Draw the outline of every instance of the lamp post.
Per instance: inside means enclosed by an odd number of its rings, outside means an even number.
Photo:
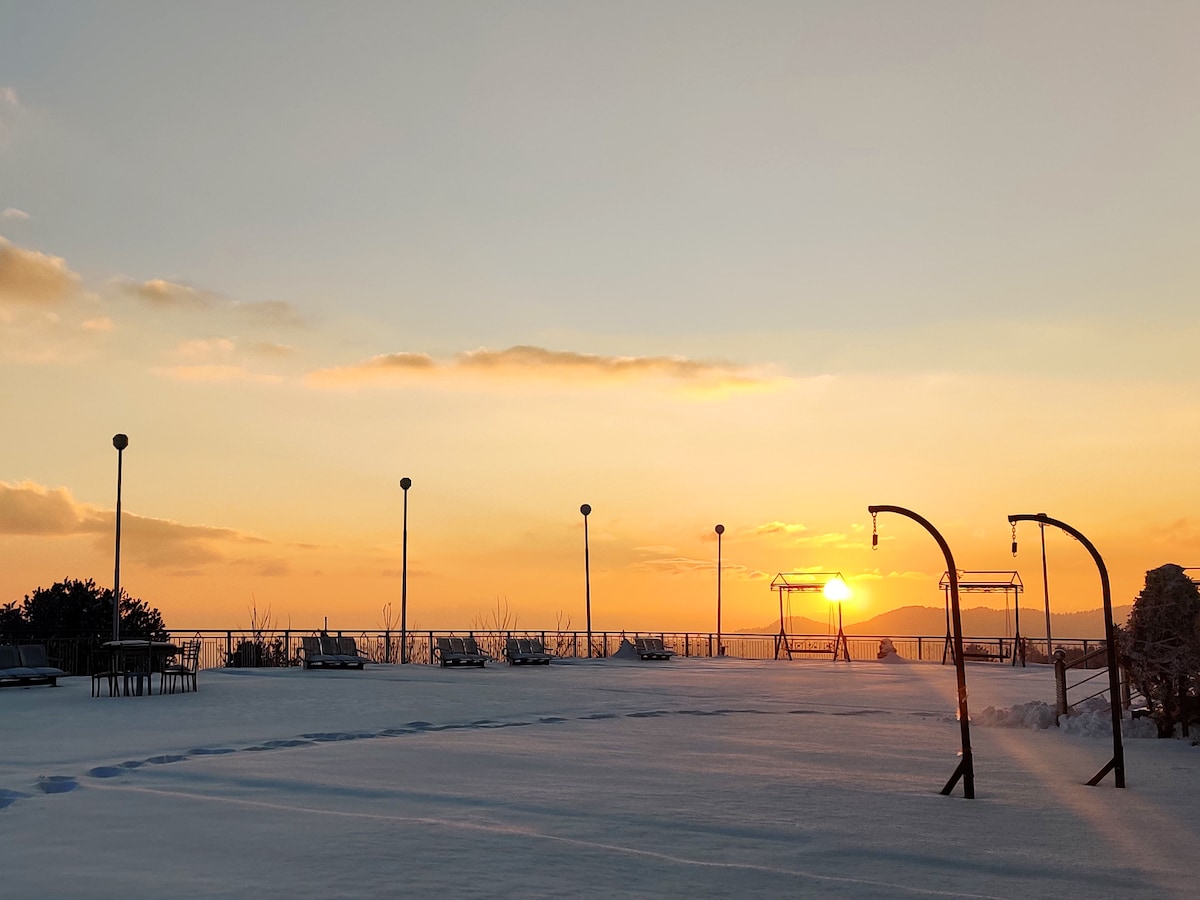
[[[401,638],[400,661],[402,665],[407,662],[406,616],[407,608],[407,516],[408,504],[407,499],[408,491],[412,484],[411,478],[405,477],[400,480],[400,485],[403,491],[403,517],[402,550],[401,610]]]
[[[592,510],[589,504],[585,503],[580,506],[580,511],[583,516],[584,522],[585,575],[585,594],[587,641],[587,657],[592,658],[592,631],[590,597],[590,567],[588,537],[588,517]]]
[[[1013,543],[1014,555],[1016,550],[1015,525],[1021,521],[1032,521],[1045,525],[1053,525],[1065,531],[1083,544],[1093,558],[1100,575],[1105,622],[1107,660],[1113,742],[1113,757],[1087,784],[1091,786],[1097,785],[1109,771],[1114,771],[1115,787],[1125,788],[1124,761],[1121,728],[1120,695],[1120,683],[1117,659],[1109,577],[1104,561],[1094,546],[1083,534],[1064,522],[1050,517],[1043,513],[1008,515],[1008,521],[1013,527]]]
[[[958,696],[958,716],[960,725],[961,759],[953,775],[941,791],[942,795],[949,795],[961,777],[964,784],[964,795],[966,799],[974,799],[973,761],[970,738],[965,667],[963,652],[961,618],[957,570],[950,549],[944,539],[931,523],[911,510],[896,506],[869,506],[868,510],[874,520],[879,512],[892,512],[908,517],[924,527],[934,538],[943,552],[948,571],[954,635],[954,651]],[[873,532],[872,545],[874,549],[878,544],[878,534]]]
[[[717,656],[723,656],[724,652],[721,640],[721,605],[722,571],[721,540],[725,529],[723,524],[717,524],[714,529],[717,536],[718,551],[717,558],[717,605],[716,620]]]
[[[125,434],[119,433],[112,438],[113,447],[118,451],[118,461],[116,507],[114,576],[112,641],[119,640],[120,627],[119,610],[120,584],[121,513],[122,474],[123,452],[128,445],[129,439]]]

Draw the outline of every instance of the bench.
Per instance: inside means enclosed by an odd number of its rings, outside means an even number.
[[[490,657],[480,652],[474,637],[437,637],[434,654],[442,667],[463,665],[484,667]]]
[[[51,665],[44,645],[0,645],[0,687],[24,687],[38,685],[56,686],[57,678],[67,674],[64,670]]]
[[[642,660],[653,659],[669,660],[675,653],[674,649],[665,647],[662,638],[634,638],[634,650]]]
[[[832,642],[808,641],[801,641],[797,643],[788,642],[786,649],[790,657],[793,654],[809,654],[834,656],[837,651],[836,644]]]
[[[994,651],[975,645],[969,649],[964,647],[963,654],[964,661],[968,660],[979,661],[1003,661],[1009,659],[1009,654],[1001,650]]]
[[[527,664],[549,664],[554,655],[546,651],[541,640],[534,638],[514,638],[508,637],[506,641],[504,654],[509,663],[514,665]]]
[[[343,652],[342,642],[348,639],[326,636],[301,636],[302,645],[301,651],[306,669],[320,668],[363,669],[365,660],[357,654],[357,650],[352,654]],[[353,644],[346,644],[348,649]],[[352,637],[348,641],[353,642]]]

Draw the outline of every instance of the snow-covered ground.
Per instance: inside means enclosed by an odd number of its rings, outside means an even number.
[[[1052,725],[1053,675],[1046,667],[968,666],[977,799],[938,794],[958,763],[954,669],[934,664],[723,659],[593,660],[537,667],[448,670],[423,666],[369,666],[364,672],[206,669],[196,694],[92,699],[88,678],[63,678],[60,687],[0,690],[0,894],[6,897],[335,897],[446,896],[997,897],[1190,897],[1200,888],[1200,749],[1185,741],[1126,736],[1127,790],[1083,784],[1113,755],[1106,714],[1080,717],[1069,729]]]

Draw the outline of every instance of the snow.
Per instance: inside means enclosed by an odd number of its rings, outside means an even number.
[[[0,689],[0,862],[5,896],[108,897],[182,890],[190,897],[379,897],[443,892],[456,897],[679,897],[1192,897],[1200,877],[1200,751],[1187,740],[1154,740],[1139,723],[1124,742],[1128,788],[1085,784],[1113,755],[1107,712],[1093,710],[1054,726],[1052,670],[982,663],[967,666],[976,799],[939,793],[959,762],[954,667],[914,662],[749,661],[727,657],[664,661],[590,660],[536,667],[370,666],[363,672],[222,669],[201,671],[199,693],[92,699],[88,679],[64,678],[58,688]]]

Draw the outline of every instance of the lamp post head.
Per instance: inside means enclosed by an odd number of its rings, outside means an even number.
[[[406,491],[411,487],[412,483],[411,478],[405,477],[400,480],[400,485],[403,490]]]
[[[580,511],[583,516],[586,517],[591,513],[592,509],[590,505],[585,503],[580,506]]]
[[[717,535],[722,535],[725,530],[724,524],[717,524],[714,530]]]
[[[129,440],[126,434],[118,433],[112,439],[113,446],[119,451],[123,451],[128,446]]]

